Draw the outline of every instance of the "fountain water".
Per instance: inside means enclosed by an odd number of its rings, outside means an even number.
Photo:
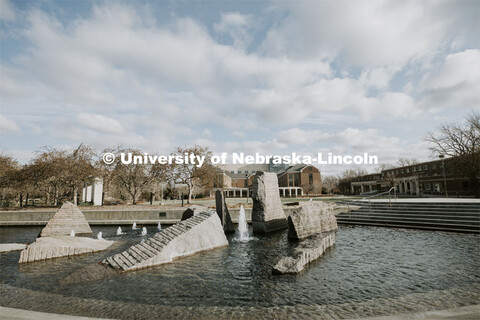
[[[98,231],[97,238],[99,240],[103,240],[102,234],[101,230],[99,233]]]
[[[125,233],[122,232],[122,228],[119,226],[116,233],[117,235],[121,235]]]
[[[157,230],[161,231],[162,229],[161,223],[159,222],[158,221]]]
[[[136,222],[133,222],[132,229],[133,230],[137,230],[138,229],[136,225]]]
[[[249,235],[248,226],[246,221],[245,212],[243,205],[240,208],[238,222],[238,234],[239,232],[238,240],[241,241],[247,241],[251,240],[250,236]]]
[[[75,231],[73,230],[71,230],[70,235],[71,237],[75,237]]]
[[[143,236],[146,236],[147,235],[147,231],[146,227],[144,227],[143,226],[142,231],[141,235]]]

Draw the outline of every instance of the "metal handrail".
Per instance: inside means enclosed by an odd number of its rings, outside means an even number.
[[[369,207],[371,213],[371,198],[376,197],[383,195],[388,194],[389,198],[389,206],[391,206],[391,193],[393,189],[395,200],[395,202],[397,198],[396,195],[396,187],[393,187],[389,189],[390,190],[382,193],[381,193],[373,195],[362,199],[368,199]]]

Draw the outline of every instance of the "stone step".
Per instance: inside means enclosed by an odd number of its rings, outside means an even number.
[[[480,233],[480,230],[472,228],[456,228],[451,226],[449,227],[438,226],[424,225],[414,225],[391,223],[384,223],[378,222],[378,223],[370,221],[366,221],[342,222],[338,221],[339,224],[344,225],[359,225],[363,226],[386,227],[404,228],[411,229],[418,229],[436,231],[458,232],[467,233]]]
[[[396,217],[404,219],[416,219],[420,218],[425,219],[459,220],[466,221],[476,221],[480,222],[480,215],[475,216],[469,215],[440,215],[432,213],[408,213],[402,212],[398,213],[384,212],[355,211],[354,211],[347,213],[338,214],[337,218],[349,217],[358,216],[386,217]]]
[[[439,229],[446,230],[450,229],[469,230],[473,232],[480,232],[480,227],[477,225],[470,225],[454,223],[437,223],[421,221],[410,221],[389,219],[377,219],[377,220],[357,218],[353,218],[349,219],[337,219],[338,224],[352,224],[377,225],[389,226],[392,225],[400,225],[404,227],[422,227],[432,229],[434,230]]]

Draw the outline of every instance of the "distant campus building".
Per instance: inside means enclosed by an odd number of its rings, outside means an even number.
[[[219,178],[215,188],[223,188],[224,192],[227,197],[242,197],[251,196],[251,189],[254,176],[258,171],[267,172],[273,172],[277,173],[279,185],[280,197],[292,197],[313,194],[321,194],[321,175],[319,170],[315,167],[311,165],[303,165],[303,164],[291,166],[283,164],[276,165],[271,163],[269,164],[233,165],[223,165],[219,174]]]
[[[460,196],[471,195],[473,191],[469,178],[458,176],[450,167],[444,164],[450,160],[446,159],[419,163],[385,170],[380,173],[364,175],[355,178],[351,183],[351,194],[360,194],[382,192],[388,191],[390,188],[395,187],[397,193],[408,195],[441,195]]]

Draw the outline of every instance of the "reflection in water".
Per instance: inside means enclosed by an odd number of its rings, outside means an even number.
[[[75,257],[18,265],[19,251],[0,255],[0,282],[13,286],[68,296],[139,303],[151,305],[184,306],[247,306],[268,307],[272,306],[319,305],[362,301],[383,297],[393,297],[412,293],[451,288],[480,281],[478,270],[480,266],[479,249],[480,249],[479,235],[367,227],[341,227],[337,234],[336,245],[317,261],[312,264],[300,275],[272,276],[271,268],[283,254],[293,249],[287,240],[287,231],[257,237],[257,241],[243,242],[232,241],[235,236],[229,236],[230,246],[205,252],[178,260],[170,264],[123,274],[115,277],[91,282],[66,285],[60,285],[60,281],[72,273],[139,242],[139,232],[130,230],[118,236],[116,227],[92,227],[95,235],[101,228],[104,239],[126,242],[109,251]],[[0,229],[0,242],[33,242],[40,231],[39,227]],[[151,236],[156,232],[157,226],[150,226],[148,231]]]

